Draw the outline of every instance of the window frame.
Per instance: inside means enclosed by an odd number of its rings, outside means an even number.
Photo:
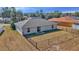
[[[52,30],[54,27],[54,25],[52,25]]]
[[[27,28],[27,32],[30,32],[30,28]]]
[[[39,25],[37,28],[37,32],[40,32],[41,31],[41,27]]]

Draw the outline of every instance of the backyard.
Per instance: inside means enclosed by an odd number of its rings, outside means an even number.
[[[26,51],[29,50],[34,51],[38,50],[33,46],[22,36],[16,31],[11,29],[10,26],[11,25],[6,25],[8,26],[4,26],[4,31],[2,35],[0,37],[0,50],[4,51],[2,50],[7,51],[7,50],[10,51],[24,51],[22,50]]]
[[[71,28],[67,28],[67,30],[65,27],[64,29],[60,31],[50,32],[46,34],[32,37],[30,37],[29,41],[40,50],[42,51],[42,50],[46,51],[44,50],[49,51],[54,51],[52,50],[61,51],[68,51],[75,50],[79,50],[79,32],[75,30],[72,30],[71,32]]]
[[[16,30],[12,30],[10,26],[11,25],[7,25],[3,27],[4,31],[2,34],[1,36],[0,34],[0,50],[3,51],[38,51],[36,50],[45,51],[54,51],[52,50],[61,51],[67,51],[76,50],[74,51],[79,50],[79,32],[74,30],[75,31],[69,31],[72,30],[68,28],[68,31],[65,27],[63,30],[58,30],[54,32],[53,31],[49,31],[45,33],[41,34],[43,35],[39,34],[41,35],[34,35],[29,37],[31,38],[26,38],[18,33]]]

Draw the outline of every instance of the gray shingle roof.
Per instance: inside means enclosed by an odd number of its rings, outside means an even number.
[[[22,21],[15,23],[15,25],[22,27],[23,25],[29,21],[30,20],[26,20]]]
[[[40,26],[47,25],[54,24],[54,22],[50,22],[44,19],[38,18],[33,18],[35,17],[31,18],[30,18],[27,20],[21,21],[14,24],[17,26],[22,28],[25,24],[27,27],[31,27]]]

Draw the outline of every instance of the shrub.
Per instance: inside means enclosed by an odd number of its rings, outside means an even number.
[[[14,22],[11,23],[11,28],[14,30],[16,30]]]

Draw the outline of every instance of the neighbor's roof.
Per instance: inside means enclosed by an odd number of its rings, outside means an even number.
[[[20,27],[23,27],[25,25],[27,27],[31,27],[40,26],[53,24],[56,22],[50,22],[47,20],[41,18],[33,17],[34,18],[30,18],[27,20],[21,21],[17,23],[14,24]]]
[[[60,22],[63,22],[74,23],[76,22],[76,20],[68,16],[63,17],[57,18],[48,19],[48,21]]]

